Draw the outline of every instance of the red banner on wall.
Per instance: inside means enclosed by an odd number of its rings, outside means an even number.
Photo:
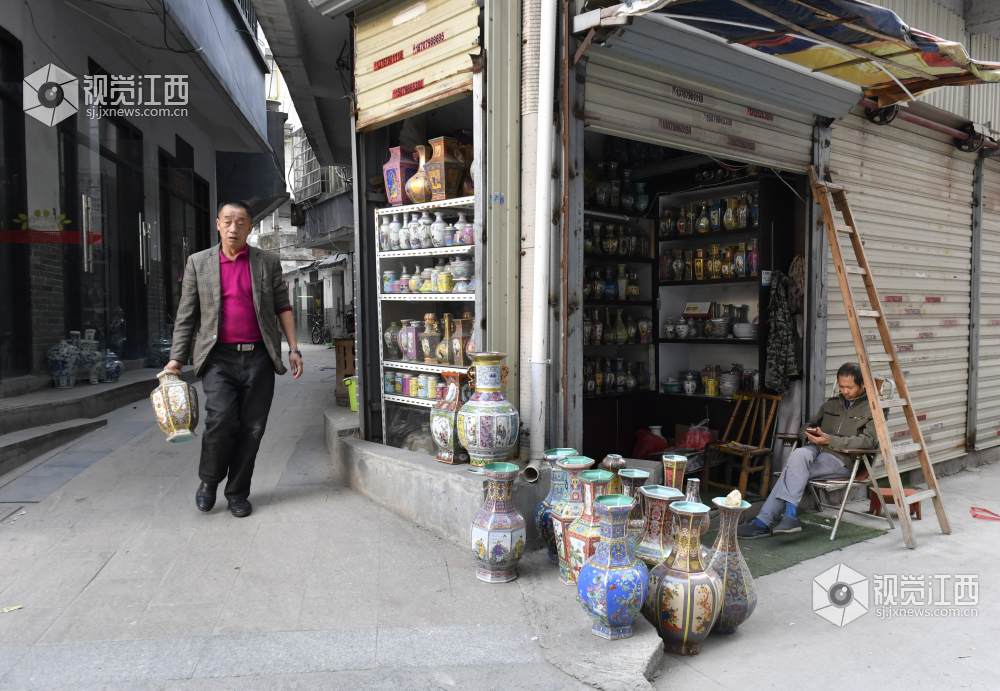
[[[37,244],[80,244],[81,233],[77,231],[54,231],[32,230],[0,230],[0,243]],[[88,244],[103,244],[103,233],[91,232],[88,236]]]

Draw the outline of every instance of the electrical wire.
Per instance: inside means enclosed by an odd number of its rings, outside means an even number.
[[[768,168],[780,180],[791,190],[796,197],[805,204],[806,200],[783,178],[779,172],[772,168]]]
[[[39,39],[62,64],[63,66],[68,72],[73,73],[68,64],[45,40],[39,32],[36,27],[32,10],[28,0],[24,0],[24,4],[28,10],[31,25],[34,32]]]
[[[125,36],[131,40],[147,48],[154,50],[175,50],[168,47],[162,47],[153,45],[136,38],[99,18],[74,4],[68,0],[64,0],[64,4],[88,17],[102,25],[116,32]],[[201,52],[198,50],[194,51],[173,51],[176,52]],[[96,3],[104,5],[106,3]],[[156,14],[151,12],[150,14]]]

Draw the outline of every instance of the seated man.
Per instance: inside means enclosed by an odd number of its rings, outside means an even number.
[[[756,518],[751,522],[738,528],[737,536],[746,540],[767,537],[777,533],[792,533],[802,531],[795,512],[809,481],[848,478],[854,461],[847,454],[839,453],[841,449],[871,449],[879,446],[860,366],[855,363],[846,363],[836,372],[840,394],[824,403],[817,415],[807,422],[799,432],[799,438],[804,445],[791,453],[785,468]],[[784,512],[779,524],[772,529],[772,524],[782,511],[783,504]]]

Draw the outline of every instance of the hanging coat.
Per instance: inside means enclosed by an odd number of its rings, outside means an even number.
[[[780,271],[774,270],[772,274],[771,292],[768,310],[769,329],[766,354],[765,386],[781,396],[787,395],[789,391],[789,377],[799,376],[801,369],[799,364],[797,340],[790,310],[787,289],[788,278]]]

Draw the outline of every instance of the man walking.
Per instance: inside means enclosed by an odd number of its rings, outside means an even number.
[[[205,395],[206,428],[203,434],[199,473],[202,482],[196,493],[196,506],[204,513],[213,510],[219,482],[228,477],[224,493],[230,510],[235,517],[249,516],[252,511],[249,495],[256,456],[264,433],[274,390],[274,376],[287,371],[282,361],[281,342],[275,318],[280,322],[290,349],[289,360],[295,380],[302,375],[302,360],[297,345],[294,322],[278,256],[246,245],[252,229],[250,208],[243,202],[235,201],[220,205],[217,220],[220,244],[188,257],[183,277],[182,294],[175,320],[170,360],[164,369],[178,375],[191,354],[192,339],[197,336],[193,354],[195,375],[202,378]]]
[[[797,508],[809,480],[849,478],[849,469],[853,462],[849,455],[839,452],[845,449],[870,449],[878,447],[877,435],[861,369],[857,363],[845,363],[838,369],[837,378],[840,394],[826,401],[817,414],[803,426],[799,433],[800,439],[805,445],[790,453],[787,465],[756,518],[737,529],[737,537],[744,539],[768,538],[773,534],[801,532],[801,527],[797,518]],[[770,527],[783,510],[784,514],[776,527]]]

